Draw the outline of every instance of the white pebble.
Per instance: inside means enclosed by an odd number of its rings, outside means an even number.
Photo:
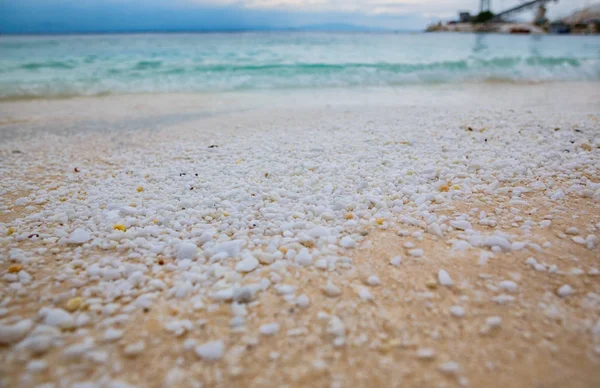
[[[237,263],[235,269],[237,272],[248,273],[254,271],[259,265],[259,261],[255,258],[251,256],[250,256]]]
[[[374,299],[372,295],[368,289],[364,287],[358,287],[358,293],[361,300],[366,302],[371,301]]]
[[[569,227],[566,231],[565,233],[571,235],[577,235],[579,232],[578,228],[574,227]]]
[[[105,342],[113,342],[121,338],[123,334],[123,330],[119,330],[111,328],[110,328],[106,330],[104,334],[103,339]]]
[[[458,363],[451,361],[444,363],[439,366],[439,370],[443,373],[448,374],[455,374],[459,371],[460,367]]]
[[[296,256],[294,260],[296,264],[303,266],[308,266],[312,264],[313,260],[312,256],[309,252],[307,248],[303,248]]]
[[[412,249],[408,251],[408,254],[413,257],[419,257],[423,256],[424,252],[424,250],[419,248],[420,249]]]
[[[195,352],[197,356],[205,360],[218,360],[222,358],[224,354],[225,350],[224,344],[222,340],[218,340],[216,341],[212,341],[196,347]]]
[[[530,257],[524,262],[527,264],[533,267],[537,264],[537,262],[534,257]]]
[[[5,345],[17,342],[24,338],[29,331],[33,328],[33,321],[29,319],[25,319],[27,320],[22,320],[12,325],[0,324],[0,343]]]
[[[558,289],[557,294],[561,297],[566,297],[572,295],[574,291],[572,287],[569,285],[565,284]]]
[[[472,228],[472,226],[469,222],[462,220],[453,220],[455,221],[450,221],[450,224],[453,228],[463,230],[467,230]]]
[[[27,365],[27,369],[29,372],[38,373],[47,369],[48,365],[46,361],[44,360],[31,360]]]
[[[355,248],[356,246],[356,241],[352,238],[350,236],[346,236],[341,239],[340,244],[343,248]]]
[[[233,300],[238,303],[248,303],[252,301],[256,295],[257,290],[258,291],[257,287],[248,286],[245,286],[234,289],[233,296]]]
[[[463,240],[455,240],[453,244],[453,249],[457,251],[465,251],[471,248],[472,246],[471,244]]]
[[[91,236],[89,232],[85,230],[81,229],[75,229],[77,230],[73,231],[69,237],[67,242],[71,244],[82,244],[90,240]]]
[[[333,316],[329,321],[328,323],[327,332],[332,335],[338,337],[343,337],[345,334],[345,326],[343,322],[339,317],[335,316]]]
[[[182,242],[179,246],[179,248],[177,254],[177,259],[180,260],[189,259],[187,260],[192,260],[196,257],[197,251],[197,245],[191,242]]]
[[[464,317],[465,313],[465,309],[461,306],[457,306],[457,305],[456,306],[452,306],[449,310],[452,316],[453,315],[455,317]]]
[[[191,321],[187,320],[173,320],[166,323],[165,326],[166,331],[170,332],[176,335],[176,336],[180,336],[191,330],[193,327]]]
[[[598,243],[598,239],[595,235],[591,235],[591,234],[587,236],[586,241],[586,248],[590,250],[595,249]]]
[[[552,221],[550,220],[544,220],[539,223],[539,225],[540,227],[545,228],[549,227],[551,225]]]
[[[486,319],[486,323],[489,327],[493,328],[497,328],[501,326],[502,322],[502,321],[501,317],[497,316],[491,316],[493,317],[489,317]]]
[[[447,271],[443,269],[440,269],[438,273],[438,280],[441,285],[446,286],[453,286],[454,282]]]
[[[443,235],[442,231],[440,227],[437,223],[434,222],[429,225],[428,224],[427,231],[430,233],[434,235],[439,237],[443,237]]]
[[[431,359],[435,357],[435,350],[432,348],[419,348],[417,351],[417,357],[421,359]]]
[[[330,281],[329,280],[324,290],[325,294],[330,297],[336,297],[340,295],[342,290]]]
[[[15,204],[17,206],[25,206],[29,202],[28,198],[24,197],[19,197],[21,198],[16,199]]]
[[[90,338],[86,338],[83,342],[72,345],[64,349],[63,356],[70,359],[80,358],[82,355],[90,350],[94,348],[94,341]]]
[[[278,333],[280,329],[280,325],[277,323],[268,323],[270,324],[265,324],[260,326],[259,331],[261,334],[269,336],[274,335]]]
[[[511,243],[505,238],[498,236],[488,236],[483,240],[482,244],[491,248],[495,247],[499,247],[501,249],[505,251],[510,251],[511,249]]]
[[[196,345],[196,340],[192,338],[188,338],[184,341],[183,346],[184,350],[190,351],[191,350],[195,349]]]
[[[372,275],[367,278],[366,283],[371,286],[376,286],[381,284],[380,279],[376,276],[374,275]]]
[[[309,306],[310,302],[310,301],[307,295],[303,294],[296,299],[296,305],[302,308],[306,308]]]
[[[294,293],[295,291],[295,287],[291,285],[278,285],[276,286],[275,287],[276,291],[281,295],[289,295]]]
[[[129,356],[132,356],[140,354],[145,350],[145,345],[144,341],[140,341],[127,345],[124,349],[124,353]]]
[[[51,309],[46,312],[44,319],[44,323],[47,325],[57,327],[63,329],[70,329],[75,327],[75,321],[71,314],[61,309]]]
[[[513,301],[516,299],[514,297],[506,294],[502,294],[492,298],[492,301],[499,304],[505,304],[509,302]]]
[[[518,289],[517,285],[514,281],[506,280],[505,281],[501,281],[498,285],[501,289],[506,290],[504,291],[514,292]]]
[[[97,351],[92,351],[87,353],[85,356],[86,358],[99,364],[104,364],[107,362],[108,358],[108,353],[109,352],[96,350]]]
[[[217,255],[221,254],[225,257],[234,257],[240,254],[244,242],[241,240],[232,240],[215,245],[212,251]]]

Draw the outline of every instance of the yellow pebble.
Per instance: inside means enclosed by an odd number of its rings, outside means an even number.
[[[430,279],[426,282],[426,286],[431,289],[433,289],[437,288],[437,283],[434,279]]]
[[[451,187],[455,190],[460,190],[460,186],[458,185],[454,185]]]
[[[378,218],[377,217],[376,222],[378,225],[382,225],[384,221],[384,219],[382,218]]]
[[[446,184],[442,186],[441,185],[440,190],[442,192],[448,192],[450,188],[451,187],[447,184]]]
[[[137,188],[137,192],[143,192],[144,190],[145,189],[141,186],[140,186],[138,187]]]
[[[347,219],[348,220],[353,218],[355,216],[351,213],[349,213],[345,215],[345,219]]]
[[[153,223],[155,224],[158,224],[159,222],[159,221],[155,219],[154,221],[153,219]]]
[[[67,310],[72,311],[74,311],[80,308],[83,302],[82,298],[80,297],[76,297],[69,300],[66,305]]]
[[[62,196],[59,200],[61,201],[59,202],[66,202],[67,200],[67,198],[63,197]]]
[[[126,227],[122,224],[117,224],[113,226],[114,231],[115,230],[119,230],[124,232],[126,231]]]
[[[388,343],[390,346],[397,347],[402,345],[402,340],[398,339],[392,339],[388,341]]]
[[[11,273],[15,273],[19,272],[22,268],[22,265],[18,264],[13,264],[8,268],[8,272]]]
[[[287,247],[283,246],[282,245],[279,249],[279,251],[283,253],[284,254],[286,254],[288,251]]]
[[[15,233],[16,231],[17,230],[13,227],[9,227],[7,233],[8,237],[9,236]]]
[[[224,212],[223,214],[224,216],[228,216],[231,214],[228,212]]]
[[[582,149],[589,151],[593,150],[592,149],[591,145],[587,143],[583,143],[581,146]]]

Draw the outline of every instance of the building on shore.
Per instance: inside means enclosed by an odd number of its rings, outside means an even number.
[[[461,12],[459,12],[459,22],[462,23],[467,23],[471,22],[472,17],[470,13],[471,12],[465,11]]]
[[[595,4],[576,12],[561,20],[563,23],[569,26],[572,33],[600,33],[600,4]]]
[[[428,27],[426,32],[481,32],[504,33],[527,34],[542,34],[546,33],[559,34],[573,33],[574,34],[596,34],[600,33],[600,4],[596,4],[575,12],[561,20],[549,21],[546,15],[547,9],[544,2],[539,3],[534,4],[537,8],[534,18],[531,23],[506,21],[497,16],[513,11],[509,10],[496,15],[488,11],[484,16],[484,12],[477,15],[472,15],[468,12],[464,11],[460,11],[458,15],[458,20],[450,21],[446,23],[439,22]],[[531,2],[523,5],[530,5],[535,2]],[[482,16],[487,18],[483,21],[481,20]]]

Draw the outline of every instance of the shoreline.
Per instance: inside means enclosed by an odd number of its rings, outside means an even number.
[[[453,89],[457,88],[500,85],[513,86],[556,86],[565,85],[569,86],[579,84],[583,85],[593,83],[600,84],[600,80],[560,80],[548,81],[495,79],[483,80],[476,80],[445,82],[408,82],[404,84],[395,84],[383,86],[376,85],[368,86],[342,86],[336,87],[332,86],[317,88],[313,87],[279,88],[266,88],[227,90],[185,91],[173,92],[169,91],[145,92],[103,92],[96,94],[34,95],[0,97],[0,104],[36,101],[44,101],[112,98],[166,96],[204,96],[209,97],[221,96],[263,94],[289,94],[315,91],[329,93],[340,91],[360,92],[369,91],[400,92],[406,89]]]
[[[140,94],[77,97],[66,99],[41,99],[0,102],[0,149],[13,147],[9,144],[30,135],[30,143],[36,143],[38,137],[83,135],[106,135],[120,131],[127,133],[148,130],[160,134],[171,128],[177,132],[182,127],[204,122],[218,125],[221,117],[229,123],[228,115],[250,119],[251,123],[261,122],[261,115],[287,115],[290,107],[303,110],[308,115],[316,114],[325,115],[344,108],[376,110],[396,106],[404,108],[411,106],[422,108],[426,106],[437,109],[456,109],[463,114],[477,115],[477,110],[500,109],[535,109],[538,105],[544,109],[550,106],[564,106],[565,110],[585,106],[590,113],[595,113],[595,101],[600,100],[600,82],[567,82],[526,84],[504,83],[480,83],[424,85],[415,85],[398,88],[383,87],[270,90],[260,90],[245,92],[228,92],[212,94],[193,93]],[[294,114],[294,120],[301,120],[298,114]],[[561,102],[568,95],[570,100]]]

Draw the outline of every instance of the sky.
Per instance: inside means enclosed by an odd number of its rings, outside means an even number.
[[[409,30],[421,30],[433,22],[450,20],[456,17],[458,11],[478,12],[479,0],[0,0],[0,33],[57,33],[102,32],[259,30],[295,28],[330,25],[338,29],[342,25],[353,25],[376,29]],[[558,4],[550,3],[548,16],[552,19],[564,16],[593,2],[589,0],[559,0]],[[526,0],[492,0],[492,10],[497,12],[515,5]],[[531,14],[524,14],[523,18],[531,18]]]

